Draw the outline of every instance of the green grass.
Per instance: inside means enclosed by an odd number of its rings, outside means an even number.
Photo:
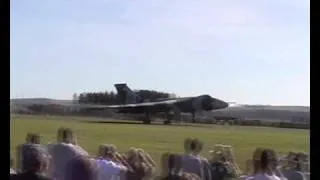
[[[201,127],[179,126],[150,125],[134,124],[116,124],[88,123],[80,120],[92,120],[95,118],[63,117],[25,116],[12,116],[10,126],[11,134],[10,138],[11,142],[11,155],[15,155],[15,147],[19,144],[24,142],[25,137],[27,132],[33,132],[40,133],[43,138],[41,142],[45,143],[55,141],[57,129],[62,126],[72,128],[77,134],[79,144],[92,154],[96,154],[98,145],[102,143],[106,143],[115,144],[120,152],[125,152],[131,147],[141,147],[151,154],[155,161],[159,163],[161,154],[168,151],[173,152],[183,152],[183,141],[186,137],[199,138],[205,143],[204,149],[202,154],[208,158],[208,152],[213,145],[219,143],[232,145],[237,161],[242,169],[245,167],[245,161],[252,156],[253,150],[257,147],[269,147],[283,153],[290,151],[300,151],[309,152],[309,130],[286,129],[265,127],[222,126],[216,125],[202,125]]]

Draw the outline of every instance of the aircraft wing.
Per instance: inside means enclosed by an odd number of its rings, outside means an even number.
[[[166,112],[166,111],[171,109],[172,105],[173,105],[176,103],[181,101],[183,99],[175,99],[173,100],[169,100],[157,102],[149,102],[132,104],[116,105],[82,105],[82,108],[80,104],[80,106],[81,108],[91,110],[106,110],[110,109],[111,110],[115,110],[120,113],[142,113],[146,110],[158,112]]]

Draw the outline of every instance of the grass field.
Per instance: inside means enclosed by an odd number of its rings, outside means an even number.
[[[131,147],[141,147],[151,154],[155,161],[159,163],[161,154],[168,151],[173,152],[183,152],[183,141],[186,137],[199,138],[205,143],[203,155],[208,157],[208,150],[215,144],[219,143],[224,144],[228,144],[233,146],[235,155],[240,168],[244,169],[246,160],[252,156],[253,150],[257,147],[268,147],[273,148],[279,152],[284,153],[291,150],[309,152],[309,130],[303,130],[263,127],[252,127],[208,125],[200,125],[196,127],[186,126],[147,125],[137,124],[116,124],[90,123],[82,121],[84,120],[94,120],[94,118],[39,116],[12,116],[10,125],[11,155],[15,156],[15,147],[19,144],[24,142],[25,137],[28,132],[38,132],[43,138],[42,142],[45,143],[55,141],[57,129],[62,126],[71,128],[77,133],[79,144],[92,154],[96,154],[98,145],[102,143],[106,143],[115,144],[120,152],[126,151]]]

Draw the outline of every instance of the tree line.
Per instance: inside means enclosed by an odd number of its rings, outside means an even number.
[[[103,92],[88,92],[80,93],[79,95],[75,94],[73,96],[73,100],[78,103],[89,104],[103,104],[107,105],[112,104],[121,104],[121,99],[118,94],[112,91],[107,91]],[[172,93],[161,92],[152,90],[137,90],[133,91],[138,95],[140,102],[150,102],[155,101],[159,99],[170,98],[176,98],[176,95]]]

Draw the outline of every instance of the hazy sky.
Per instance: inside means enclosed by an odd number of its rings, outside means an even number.
[[[113,84],[117,82],[126,82],[132,89],[152,89],[176,93],[180,96],[207,94],[228,101],[251,104],[298,105],[310,105],[310,64],[309,1],[303,0],[113,0],[11,0],[11,97],[44,97],[62,99],[71,99],[73,92],[114,90]]]

